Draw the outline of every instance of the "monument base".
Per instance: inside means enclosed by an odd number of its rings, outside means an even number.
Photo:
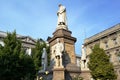
[[[63,29],[68,30],[67,25],[58,25],[56,29],[56,30],[61,29]]]
[[[80,75],[83,79],[87,80],[91,80],[91,75],[89,70],[84,71],[86,70],[83,71],[82,70]]]
[[[65,73],[65,68],[54,68],[53,71],[53,80],[65,80],[65,76],[64,71]]]
[[[74,80],[72,79],[76,76],[77,77],[79,77],[79,76],[81,72],[80,67],[76,66],[76,64],[70,63],[65,66],[66,74],[65,73],[66,77],[65,75],[65,80]]]

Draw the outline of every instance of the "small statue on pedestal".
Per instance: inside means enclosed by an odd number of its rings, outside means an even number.
[[[57,44],[56,44],[54,49],[55,57],[55,67],[63,67],[62,60],[62,53],[64,50],[63,42],[62,44],[58,38],[57,40]]]
[[[42,59],[42,70],[45,71],[47,67],[47,55],[46,48],[43,48]]]
[[[82,45],[82,50],[81,63],[81,68],[86,68],[86,62],[87,58],[86,57],[86,53],[84,47],[84,45]]]

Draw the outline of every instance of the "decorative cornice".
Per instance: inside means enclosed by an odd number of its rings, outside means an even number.
[[[90,37],[85,39],[84,42],[84,44],[87,44],[99,39],[103,38],[110,35],[111,34],[115,33],[119,31],[120,31],[120,23],[116,25],[105,30],[101,32]]]
[[[52,34],[54,35],[53,38],[48,39],[49,44],[50,43],[56,39],[57,38],[65,38],[73,41],[76,42],[76,38],[71,36],[71,33],[73,32],[63,29],[59,29],[57,30]]]

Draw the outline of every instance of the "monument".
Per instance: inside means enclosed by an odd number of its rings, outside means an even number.
[[[80,76],[84,78],[86,80],[90,80],[91,77],[89,69],[87,65],[88,63],[88,59],[89,61],[87,54],[86,55],[86,50],[83,44],[82,46],[82,50],[81,63],[81,72]]]
[[[81,70],[88,70],[87,63],[88,61],[85,49],[84,45],[82,45],[82,50],[81,63]]]
[[[55,55],[55,63],[54,67],[57,68],[63,68],[62,59],[62,54],[64,50],[64,47],[62,43],[61,44],[58,37],[57,42],[55,45],[54,51]]]
[[[53,80],[64,80],[64,71],[65,69],[63,65],[63,55],[64,47],[63,43],[60,42],[59,38],[57,38],[56,41],[57,42],[54,46],[54,49],[53,49],[55,56],[54,61],[55,59],[55,62],[53,70]]]
[[[50,43],[51,59],[51,63],[53,67],[52,66],[53,74],[53,80],[70,80],[74,77],[72,76],[79,76],[80,72],[80,68],[78,66],[77,68],[76,61],[75,46],[76,38],[71,36],[72,32],[68,29],[67,21],[66,10],[65,5],[64,7],[61,3],[59,6],[59,9],[57,13],[58,18],[57,25],[55,32],[53,33],[53,37],[49,37],[48,39],[49,45]]]
[[[45,71],[47,68],[47,55],[46,48],[43,48],[42,59],[42,64],[41,62],[42,66],[42,70]]]
[[[57,13],[58,18],[57,25],[57,29],[61,29],[61,28],[65,29],[69,29],[67,27],[67,23],[66,10],[65,5],[64,7],[61,3],[59,6],[59,9]]]
[[[48,66],[47,67],[48,63],[47,56],[46,48],[43,48],[42,56],[40,57],[42,58],[41,61],[42,59],[41,64],[42,65],[41,70],[38,71],[37,80],[43,80],[43,79],[47,80],[52,80],[51,74],[50,77],[49,75],[48,77],[49,71],[47,70]],[[49,77],[49,79],[47,78]]]

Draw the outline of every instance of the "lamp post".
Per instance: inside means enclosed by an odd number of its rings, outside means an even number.
[[[38,78],[41,80],[43,80],[43,77]]]
[[[45,74],[48,75],[49,71],[46,71]]]
[[[39,77],[37,75],[37,80],[47,80],[47,76],[49,73],[49,71],[45,71],[44,74]],[[43,77],[43,75],[44,75],[44,76]]]
[[[37,76],[36,80],[39,80],[39,77]]]
[[[45,78],[46,77],[45,79],[47,80],[47,76],[49,73],[49,71],[45,71],[45,76],[46,74]]]

